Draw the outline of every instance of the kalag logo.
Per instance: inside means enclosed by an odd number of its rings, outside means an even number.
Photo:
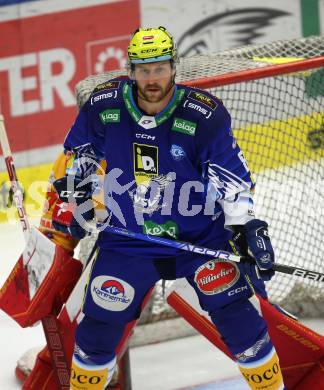
[[[107,109],[99,114],[101,121],[103,124],[114,123],[120,122],[120,110],[118,109]]]
[[[166,223],[162,224],[158,224],[152,221],[149,221],[149,220],[144,222],[143,231],[145,234],[162,237],[163,236],[171,237],[175,239],[177,239],[179,233],[179,229],[177,224],[173,221],[167,221]]]
[[[134,296],[134,288],[126,282],[118,278],[104,275],[96,277],[92,282],[91,287],[91,294],[94,301],[97,305],[105,309],[115,311],[121,311],[126,309],[130,305],[133,300]]]
[[[175,118],[173,122],[172,129],[172,130],[176,131],[181,132],[188,135],[193,136],[195,135],[195,133],[197,125],[196,123],[179,118]]]
[[[181,146],[174,144],[172,144],[170,151],[170,153],[172,157],[175,161],[178,161],[183,160],[186,156],[186,154]]]

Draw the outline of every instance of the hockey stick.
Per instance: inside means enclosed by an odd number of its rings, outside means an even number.
[[[42,319],[42,323],[49,350],[51,356],[57,382],[60,390],[69,390],[69,379],[70,375],[69,371],[69,367],[63,346],[63,341],[59,329],[59,327],[56,315],[52,314],[49,314]],[[4,118],[2,114],[0,114],[0,142],[13,192],[13,202],[18,212],[19,218],[27,245],[32,235],[32,231],[23,203],[23,195],[19,185],[16,171],[4,123]]]
[[[170,247],[176,248],[181,250],[209,256],[216,258],[235,262],[248,261],[253,261],[252,257],[241,256],[222,250],[217,250],[199,246],[186,242],[173,240],[141,233],[137,233],[121,228],[106,225],[105,230],[110,232],[116,234],[150,242]],[[324,282],[324,274],[319,272],[308,270],[302,268],[275,263],[273,266],[274,271],[292,275],[307,279],[314,280],[318,282]]]

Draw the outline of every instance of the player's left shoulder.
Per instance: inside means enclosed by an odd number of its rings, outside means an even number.
[[[223,104],[222,100],[206,91],[196,88],[186,87],[183,102],[183,107],[188,114],[191,112],[195,112],[195,116],[203,121],[213,119],[213,117],[221,115],[226,115],[227,111]]]
[[[111,79],[97,85],[92,92],[90,96],[90,105],[93,106],[99,103],[111,101],[111,102],[120,100],[122,95],[122,89],[124,84],[128,81],[128,77],[121,76],[113,79]]]

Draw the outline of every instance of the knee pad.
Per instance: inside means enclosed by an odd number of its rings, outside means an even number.
[[[270,351],[264,356],[249,362],[245,363],[237,361],[238,366],[241,372],[247,383],[252,390],[285,390],[282,374],[280,368],[278,356],[273,346]]]
[[[80,354],[74,353],[72,360],[71,371],[70,385],[71,390],[80,390],[80,388],[87,390],[101,390],[105,389],[107,385],[110,381],[112,377],[115,370],[116,364],[116,358],[115,358],[104,364],[99,365],[91,364],[87,358],[85,362],[80,359]]]

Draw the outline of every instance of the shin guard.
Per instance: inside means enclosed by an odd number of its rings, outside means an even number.
[[[265,356],[258,360],[246,363],[238,362],[237,363],[242,374],[249,386],[253,390],[285,390],[283,379],[279,362],[278,355],[273,347],[270,352]]]
[[[116,364],[116,358],[103,365],[98,365],[86,363],[82,362],[74,356],[73,357],[71,369],[70,390],[104,390],[110,381],[112,377],[115,370]]]

